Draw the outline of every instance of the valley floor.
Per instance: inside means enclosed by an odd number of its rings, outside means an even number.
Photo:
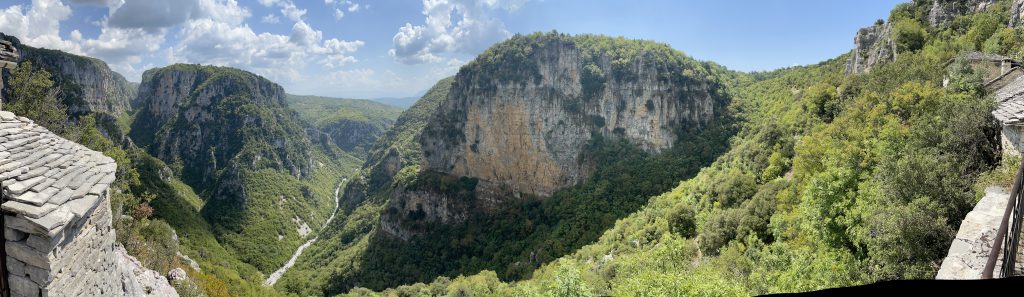
[[[295,263],[297,259],[301,256],[304,250],[311,245],[316,242],[319,236],[316,236],[298,247],[295,252],[287,262],[283,266],[272,273],[263,284],[269,287],[274,285]],[[328,225],[336,216],[340,205],[339,197],[340,191],[348,179],[344,178],[335,189],[334,194],[335,206],[331,216],[327,220],[324,224],[324,226]]]

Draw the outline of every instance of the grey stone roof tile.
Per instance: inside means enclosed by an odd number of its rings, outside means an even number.
[[[37,224],[28,220],[28,219],[21,216],[4,215],[4,220],[5,226],[21,231],[28,233],[35,234],[43,234],[48,232],[48,230]]]
[[[15,178],[18,180],[25,180],[36,177],[42,176],[46,173],[48,172],[48,168],[42,167],[37,167],[28,170]],[[28,168],[33,168],[30,166],[25,166]]]
[[[0,176],[8,175],[12,177],[22,174],[21,168],[22,168],[21,162],[15,161],[10,161],[6,163],[0,164]],[[0,178],[1,181],[7,178]],[[19,170],[16,173],[15,170]]]
[[[62,189],[52,196],[46,203],[51,204],[59,205],[64,203],[71,199],[72,194],[74,190],[66,188],[62,188]]]
[[[81,167],[70,167],[63,170],[60,178],[51,186],[59,188],[70,188],[69,185],[75,177],[80,174],[85,172],[85,168]]]
[[[9,186],[5,186],[8,192],[16,195],[21,194],[37,184],[43,181],[45,177],[38,176],[24,180],[12,182]]]
[[[81,217],[85,214],[89,212],[97,205],[96,201],[99,199],[98,195],[89,194],[80,199],[72,200],[64,205],[69,206],[70,211],[75,214],[75,216]]]
[[[30,221],[49,231],[55,230],[58,227],[63,226],[73,218],[73,214],[69,210],[66,204],[58,207],[58,208],[39,218],[26,218]]]
[[[4,202],[0,207],[5,211],[13,212],[21,214],[29,218],[39,218],[57,209],[58,205],[48,204],[44,204],[41,206],[30,204],[12,200]]]
[[[56,180],[55,180],[51,178],[45,178],[45,179],[31,188],[34,191],[41,193],[52,185]],[[55,193],[55,192],[51,193],[46,193],[50,195],[51,195]]]
[[[44,204],[48,200],[47,197],[42,196],[35,192],[27,192],[17,195],[10,195],[9,199],[29,204],[36,205],[40,205]]]

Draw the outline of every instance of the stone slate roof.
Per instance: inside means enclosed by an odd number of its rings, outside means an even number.
[[[1012,60],[1008,57],[996,54],[984,53],[975,51],[968,53],[964,56],[965,59],[979,61],[977,60],[995,61]]]
[[[52,133],[28,119],[0,110],[0,187],[4,202],[0,207],[4,212],[16,214],[17,219],[6,222],[33,233],[55,235],[70,223],[82,218],[96,206],[115,178],[116,165],[112,159]]]
[[[1007,78],[1013,80],[1006,83],[1006,85],[990,93],[997,105],[996,109],[992,113],[1003,125],[1010,125],[1021,124],[1021,121],[1024,120],[1024,76],[1020,76],[1015,78]],[[1017,67],[1012,71],[1022,71]]]
[[[1015,125],[1020,124],[1023,119],[1024,121],[1024,100],[1012,100],[999,103],[996,109],[992,112],[995,118],[1000,121],[1004,125]]]
[[[998,89],[992,92],[992,98],[996,100],[994,101],[999,103],[1008,101],[1015,98],[1024,98],[1024,77],[1020,77],[1015,79],[1009,83],[1005,86]]]

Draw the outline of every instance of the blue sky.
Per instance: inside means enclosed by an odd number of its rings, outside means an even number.
[[[460,66],[491,45],[517,33],[555,30],[571,34],[592,33],[661,41],[698,59],[714,61],[735,70],[752,71],[815,63],[850,51],[856,30],[886,16],[897,0],[694,1],[504,0],[11,0],[0,0],[0,31],[18,37],[27,44],[102,58],[131,81],[139,81],[143,70],[178,62],[223,65],[250,70],[282,84],[289,93],[358,98],[411,96],[430,87],[436,80],[455,73]]]

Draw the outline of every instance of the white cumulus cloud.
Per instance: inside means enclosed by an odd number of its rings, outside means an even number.
[[[0,11],[0,31],[17,37],[24,43],[32,46],[63,50],[74,53],[81,53],[80,47],[74,42],[62,39],[60,35],[60,22],[68,19],[72,12],[70,7],[64,4],[59,0],[33,0],[30,6],[14,5]]]
[[[269,15],[265,15],[261,20],[261,22],[269,24],[275,24],[280,23],[280,20],[277,16],[273,14],[267,14]]]
[[[452,52],[476,53],[496,42],[506,39],[511,35],[502,21],[491,15],[496,10],[516,11],[527,1],[525,0],[423,0],[424,25],[416,25],[405,23],[393,37],[393,48],[387,53],[400,62],[406,64],[430,63],[444,61],[440,54]]]

